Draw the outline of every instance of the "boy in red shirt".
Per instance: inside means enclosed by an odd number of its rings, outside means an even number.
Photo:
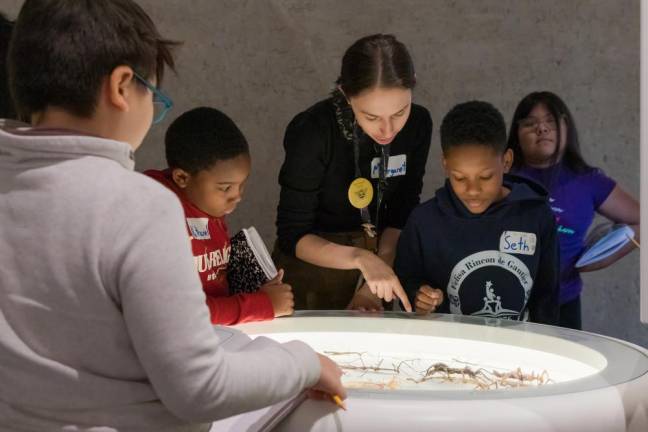
[[[292,314],[294,305],[292,290],[289,285],[282,283],[283,270],[279,270],[277,277],[259,288],[259,292],[229,295],[227,271],[231,247],[225,216],[233,211],[242,197],[251,166],[251,160],[247,142],[241,131],[227,115],[213,108],[202,107],[185,112],[173,122],[167,131],[165,138],[166,157],[169,168],[163,171],[151,170],[144,172],[170,189],[179,197],[184,210],[195,262],[206,295],[212,323],[228,325],[252,321],[269,320],[275,317]]]

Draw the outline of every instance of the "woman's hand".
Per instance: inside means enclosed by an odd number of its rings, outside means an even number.
[[[383,260],[373,253],[363,249],[356,249],[354,262],[356,266],[361,272],[370,291],[379,298],[389,302],[396,297],[400,299],[406,311],[411,312],[412,308],[406,294],[393,270]]]
[[[368,285],[364,283],[361,288],[357,291],[351,301],[347,307],[348,310],[356,310],[366,312],[380,312],[384,310],[382,305],[382,301],[375,295],[371,292]]]

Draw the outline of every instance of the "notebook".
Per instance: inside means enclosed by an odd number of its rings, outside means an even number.
[[[624,224],[614,224],[608,222],[595,226],[588,234],[585,241],[586,249],[575,265],[577,269],[603,260],[618,251],[631,241],[635,234],[633,229],[629,226]]]
[[[251,227],[246,229],[243,229],[231,238],[231,247],[230,258],[228,266],[228,278],[230,294],[247,293],[256,292],[260,286],[277,276],[277,270],[265,244],[255,228]]]
[[[306,393],[302,392],[297,396],[268,407],[227,418],[213,423],[210,432],[270,432],[286,417],[296,409],[306,398]]]

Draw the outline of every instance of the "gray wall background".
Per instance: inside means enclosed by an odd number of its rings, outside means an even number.
[[[548,89],[562,96],[576,117],[586,161],[602,168],[632,194],[639,197],[639,53],[640,28],[639,0],[400,0],[138,0],[156,22],[164,36],[185,42],[177,51],[178,75],[168,74],[164,86],[177,105],[163,124],[154,127],[137,155],[137,169],[164,167],[163,135],[168,123],[187,109],[208,104],[226,111],[239,125],[252,145],[253,171],[245,199],[229,220],[232,231],[254,224],[270,246],[274,243],[274,222],[279,191],[277,174],[283,158],[282,138],[285,126],[294,115],[326,96],[338,74],[343,51],[359,37],[377,32],[393,33],[408,46],[414,58],[419,82],[413,98],[430,110],[435,125],[422,198],[427,200],[442,182],[438,128],[443,115],[456,103],[479,98],[495,104],[509,121],[517,102],[530,91]],[[639,323],[639,253],[633,253],[611,268],[585,275],[586,290],[583,299],[584,329],[648,346],[648,328]],[[15,18],[22,0],[3,0],[1,8]]]

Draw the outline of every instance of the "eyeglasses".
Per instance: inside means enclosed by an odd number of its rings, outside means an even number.
[[[557,129],[557,122],[553,116],[548,116],[543,119],[539,119],[534,117],[529,117],[519,120],[518,123],[519,127],[523,129],[534,130],[538,128],[542,124],[546,125],[547,128],[552,131]]]
[[[135,72],[134,71],[134,75],[137,80],[153,93],[154,115],[152,123],[156,124],[162,121],[166,115],[169,110],[173,107],[173,101],[160,90],[152,84],[147,80]]]

